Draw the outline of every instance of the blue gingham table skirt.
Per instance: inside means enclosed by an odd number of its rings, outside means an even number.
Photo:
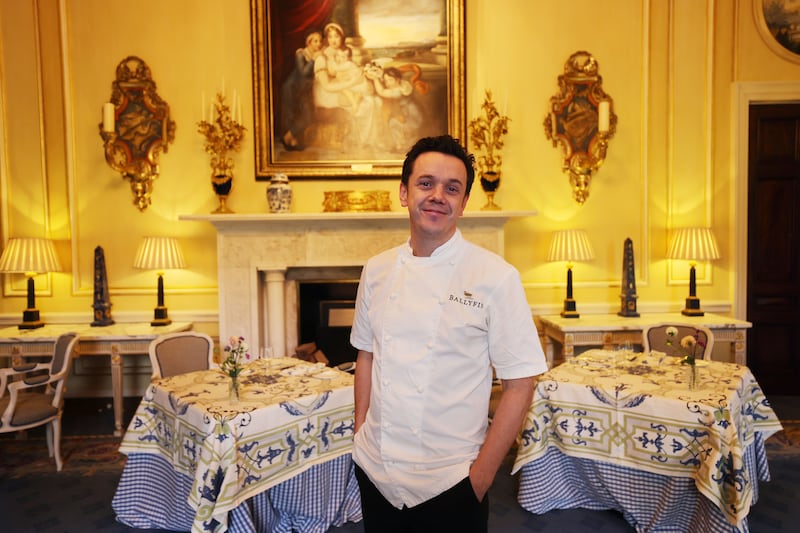
[[[518,501],[523,508],[535,514],[542,514],[554,509],[567,509],[616,510],[622,513],[626,521],[639,533],[659,533],[716,532],[747,533],[749,529],[746,518],[737,527],[728,522],[719,508],[697,490],[693,479],[661,475],[593,460],[569,457],[556,448],[549,448],[545,455],[525,465],[520,471]],[[762,435],[757,432],[754,444],[746,449],[744,459],[748,471],[753,473],[753,505],[758,500],[758,481],[768,481],[770,477]]]
[[[350,453],[310,468],[304,472],[257,495],[235,508],[229,515],[229,530],[238,533],[251,532],[290,533],[294,531],[325,533],[330,527],[340,526],[347,522],[359,522],[362,518],[359,492]],[[194,519],[194,511],[187,502],[193,482],[191,478],[174,470],[167,460],[157,454],[133,453],[128,456],[112,505],[117,521],[132,527],[142,529],[165,529],[179,531],[191,531]]]

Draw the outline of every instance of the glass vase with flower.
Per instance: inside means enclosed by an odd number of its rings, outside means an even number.
[[[237,403],[239,399],[239,377],[245,364],[253,358],[249,352],[249,347],[245,341],[244,337],[231,336],[228,345],[224,347],[225,357],[221,364],[221,370],[228,375],[231,379],[229,387],[229,399],[231,403]]]
[[[690,389],[695,389],[697,384],[697,366],[696,362],[698,351],[701,357],[705,350],[706,344],[705,340],[701,337],[700,332],[696,329],[694,334],[687,335],[680,339],[679,343],[676,345],[678,331],[677,327],[671,326],[665,330],[666,338],[666,345],[674,347],[678,354],[683,356],[681,364],[686,365],[688,369],[688,385]]]

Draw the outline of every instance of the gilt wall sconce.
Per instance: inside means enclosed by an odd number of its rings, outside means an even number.
[[[598,63],[592,55],[584,51],[578,51],[571,55],[565,64],[563,74],[558,77],[559,92],[550,98],[549,112],[544,121],[545,136],[552,141],[554,147],[560,147],[562,154],[562,171],[568,174],[574,198],[579,204],[583,204],[588,197],[592,177],[605,160],[609,140],[613,137],[616,130],[617,118],[613,110],[613,99],[603,91],[602,78],[598,73]]]
[[[150,205],[153,182],[159,175],[158,160],[162,151],[167,153],[169,144],[174,140],[175,122],[171,120],[169,106],[157,94],[156,85],[151,76],[150,68],[139,57],[129,56],[119,63],[116,70],[116,79],[112,84],[112,93],[110,101],[103,105],[102,121],[99,127],[104,144],[105,158],[110,167],[121,174],[123,178],[129,181],[134,198],[133,202],[142,212]]]

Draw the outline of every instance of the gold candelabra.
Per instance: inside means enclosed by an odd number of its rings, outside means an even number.
[[[198,130],[206,139],[204,149],[211,157],[210,163],[212,170],[211,180],[213,189],[219,200],[219,206],[212,213],[229,213],[233,212],[226,205],[227,198],[232,188],[234,160],[228,154],[239,151],[246,128],[233,118],[231,108],[225,103],[225,96],[221,93],[217,93],[212,108],[211,116],[208,121],[204,119],[198,123]]]
[[[485,152],[476,159],[481,185],[487,197],[487,202],[481,210],[497,210],[502,209],[492,201],[500,183],[502,158],[499,152],[504,147],[503,136],[508,133],[508,127],[509,117],[500,114],[497,109],[493,100],[491,90],[486,89],[485,98],[481,107],[483,115],[469,121],[469,134],[475,149]]]

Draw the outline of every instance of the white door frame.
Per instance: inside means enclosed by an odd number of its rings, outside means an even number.
[[[748,192],[749,136],[749,105],[756,103],[800,103],[800,81],[773,81],[771,82],[742,82],[734,83],[734,95],[732,99],[733,135],[732,145],[733,173],[735,184],[734,203],[732,211],[734,215],[733,240],[735,251],[733,285],[733,317],[746,320],[747,304],[747,252]]]

